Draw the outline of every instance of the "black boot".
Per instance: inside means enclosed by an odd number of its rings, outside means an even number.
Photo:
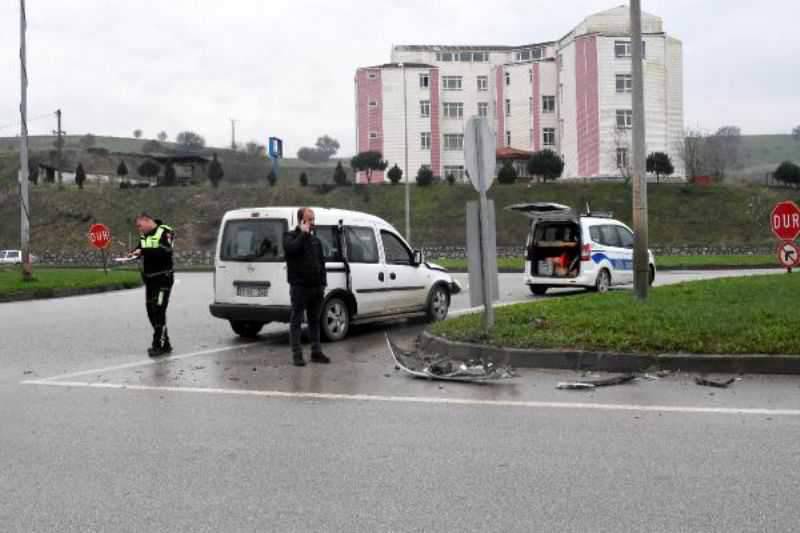
[[[298,367],[302,367],[306,366],[306,363],[303,357],[302,352],[298,353],[299,352],[294,352],[293,355],[292,361],[293,365]]]
[[[164,327],[163,339],[162,348],[163,352],[166,354],[172,353],[173,349],[170,340],[167,329],[168,328]]]
[[[156,327],[154,333],[151,348],[148,349],[148,355],[152,358],[161,356],[166,354],[164,347],[163,338],[163,327]]]
[[[331,362],[330,358],[329,358],[324,354],[321,351],[314,353],[312,353],[311,358],[312,363],[328,364]]]

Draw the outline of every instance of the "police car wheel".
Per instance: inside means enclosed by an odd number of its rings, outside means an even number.
[[[257,338],[264,324],[258,322],[246,321],[230,321],[231,327],[236,334],[243,338],[252,339]]]
[[[320,326],[322,335],[327,341],[334,342],[344,339],[348,334],[351,320],[350,311],[345,301],[338,297],[333,297],[326,301],[323,306],[321,314]]]
[[[609,271],[603,268],[598,275],[595,285],[594,290],[599,293],[606,293],[609,291],[611,284],[611,277]]]
[[[549,288],[544,286],[538,285],[529,285],[529,288],[532,294],[537,296],[541,296],[545,295],[548,289]]]

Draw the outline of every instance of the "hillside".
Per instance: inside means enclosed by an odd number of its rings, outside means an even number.
[[[226,210],[249,206],[298,205],[328,206],[366,211],[387,219],[401,230],[404,226],[404,191],[402,186],[343,187],[325,194],[313,188],[227,186],[214,190],[204,187],[167,188],[143,190],[121,190],[110,187],[90,187],[83,191],[69,188],[60,192],[54,187],[37,187],[32,192],[34,250],[69,251],[86,250],[85,234],[90,224],[96,221],[108,224],[118,239],[127,245],[134,215],[144,208],[176,226],[183,249],[209,249],[213,247],[220,219]],[[672,185],[650,186],[650,233],[652,246],[709,246],[720,247],[753,246],[771,247],[774,241],[768,228],[768,218],[771,207],[778,200],[788,198],[800,200],[800,192],[752,187],[722,187],[706,188]],[[630,222],[631,191],[619,183],[587,184],[566,184],[495,186],[491,192],[498,208],[498,246],[519,246],[525,241],[526,225],[524,218],[500,208],[521,201],[554,201],[580,207],[590,202],[595,211],[609,210],[624,221]],[[420,246],[463,246],[465,242],[464,215],[466,202],[477,197],[471,187],[438,185],[427,188],[412,187],[412,234],[414,244]],[[18,240],[18,210],[16,194],[0,193],[0,248],[13,247]]]

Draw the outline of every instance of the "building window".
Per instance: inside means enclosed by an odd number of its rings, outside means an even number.
[[[511,131],[506,131],[506,146],[511,146]]]
[[[446,102],[443,104],[444,114],[444,118],[459,119],[463,119],[463,103]]]
[[[443,89],[445,90],[458,91],[462,90],[462,76],[443,76],[442,81]]]
[[[420,74],[419,77],[419,87],[423,89],[428,89],[430,86],[430,75],[428,74]]]
[[[478,116],[483,117],[487,117],[488,115],[488,103],[486,102],[479,102],[478,105]]]
[[[372,108],[377,107],[377,101],[371,100],[368,105]]]
[[[488,91],[488,76],[478,76],[477,79],[477,90],[480,91]]]
[[[470,52],[462,52],[459,54],[459,58],[461,62],[471,62],[472,58],[472,53]]]
[[[473,62],[488,62],[489,60],[488,53],[486,52],[473,52]]]
[[[420,116],[423,118],[429,118],[430,116],[430,101],[426,100],[422,100],[424,101],[420,101]]]
[[[530,50],[525,49],[527,50],[522,50],[515,52],[515,61],[519,62],[522,61],[526,61],[530,60]]]
[[[615,53],[616,58],[626,58],[631,57],[632,53],[631,41],[615,41],[614,47]],[[646,43],[644,40],[642,43],[642,58],[646,57]]]
[[[628,150],[627,148],[617,148],[616,152],[617,158],[617,168],[622,169],[626,169],[629,167]]]
[[[617,128],[620,129],[629,129],[633,127],[632,120],[632,110],[616,110]]]
[[[451,62],[453,59],[453,54],[449,52],[442,52],[440,53],[436,53],[436,60],[438,61],[447,62]]]
[[[464,134],[446,134],[443,136],[444,142],[444,151],[459,151],[463,150],[463,142]]]
[[[377,139],[378,137],[378,133],[376,132],[370,132],[369,134],[369,138],[372,139]]]
[[[536,47],[538,48],[533,48],[531,51],[531,55],[532,59],[542,59],[545,55],[545,49],[541,47]]]
[[[542,113],[555,113],[555,96],[542,96]]]
[[[431,133],[429,132],[422,132],[420,135],[420,139],[421,143],[420,145],[422,150],[430,150],[431,148]]]
[[[373,80],[377,79],[377,73],[374,71],[368,71],[368,76],[367,76],[369,80]]]
[[[628,93],[632,92],[632,74],[616,74],[616,93]]]
[[[511,101],[510,99],[506,99],[505,102],[505,115],[508,116],[506,117],[511,116]]]
[[[543,144],[546,146],[555,146],[555,128],[543,128]]]
[[[465,179],[464,166],[459,165],[457,166],[444,166],[444,174],[445,178],[446,178],[452,175],[455,178],[456,182],[463,182]]]
[[[511,76],[510,72],[505,72],[505,82],[507,86],[509,86],[511,82]]]

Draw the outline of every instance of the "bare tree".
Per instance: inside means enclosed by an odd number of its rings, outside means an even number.
[[[685,130],[684,139],[676,141],[676,150],[685,167],[687,178],[692,180],[703,173],[703,164],[704,144],[706,139],[703,133],[699,130],[689,128]]]

